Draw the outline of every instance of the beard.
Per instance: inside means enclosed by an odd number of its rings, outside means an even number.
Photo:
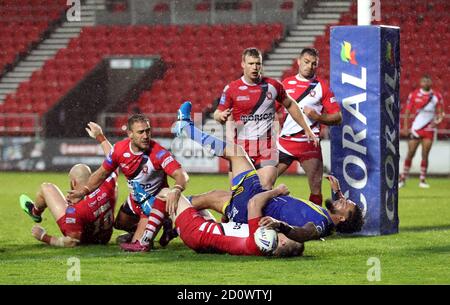
[[[335,210],[335,208],[332,200],[328,198],[328,199],[325,200],[325,206],[330,213],[333,213]]]

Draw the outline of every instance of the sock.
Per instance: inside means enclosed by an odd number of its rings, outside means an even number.
[[[33,215],[36,216],[41,216],[41,215],[43,212],[43,210],[40,210],[35,207],[35,205],[33,205],[32,212]]]
[[[317,205],[322,206],[322,195],[320,194],[313,194],[311,193],[309,198],[309,202],[310,201],[316,204]]]
[[[423,160],[421,161],[420,170],[420,181],[424,181],[426,177],[428,163],[427,160]]]
[[[412,163],[412,159],[405,159],[404,163],[404,167],[403,174],[401,176],[401,180],[405,180],[407,179],[409,175],[409,171]]]
[[[149,245],[162,225],[162,221],[165,216],[165,209],[166,207],[165,202],[157,198],[156,198],[149,216],[147,226],[146,224],[146,229],[143,234],[139,242],[143,245]]]
[[[202,147],[206,149],[214,155],[219,157],[224,155],[224,150],[226,146],[226,142],[219,139],[204,132],[196,127],[192,124],[185,126],[184,128],[187,134],[194,142],[199,143]]]

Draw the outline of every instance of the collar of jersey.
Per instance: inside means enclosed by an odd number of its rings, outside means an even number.
[[[136,153],[132,150],[131,143],[131,139],[129,143],[129,148],[130,152],[134,155],[138,155],[137,156],[144,154],[142,153],[144,152],[140,151],[137,153]]]
[[[241,78],[241,80],[245,85],[250,86],[257,86],[261,83],[262,77],[261,75],[260,81],[256,84],[251,84],[246,81],[243,75]]]
[[[310,82],[312,81],[316,78],[315,74],[311,79],[307,79],[299,76],[299,74],[296,74],[295,77],[298,81],[305,82]]]

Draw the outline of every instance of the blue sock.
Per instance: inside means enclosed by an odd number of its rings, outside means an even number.
[[[190,124],[184,127],[184,128],[188,137],[192,139],[195,142],[200,144],[204,148],[211,152],[214,155],[220,157],[224,155],[224,151],[227,144],[223,141],[217,138],[206,133],[194,126],[194,124]]]

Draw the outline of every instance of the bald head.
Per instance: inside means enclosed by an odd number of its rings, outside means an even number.
[[[69,173],[69,176],[71,180],[75,180],[76,183],[82,185],[86,184],[91,174],[91,169],[85,164],[75,164],[71,169]]]

